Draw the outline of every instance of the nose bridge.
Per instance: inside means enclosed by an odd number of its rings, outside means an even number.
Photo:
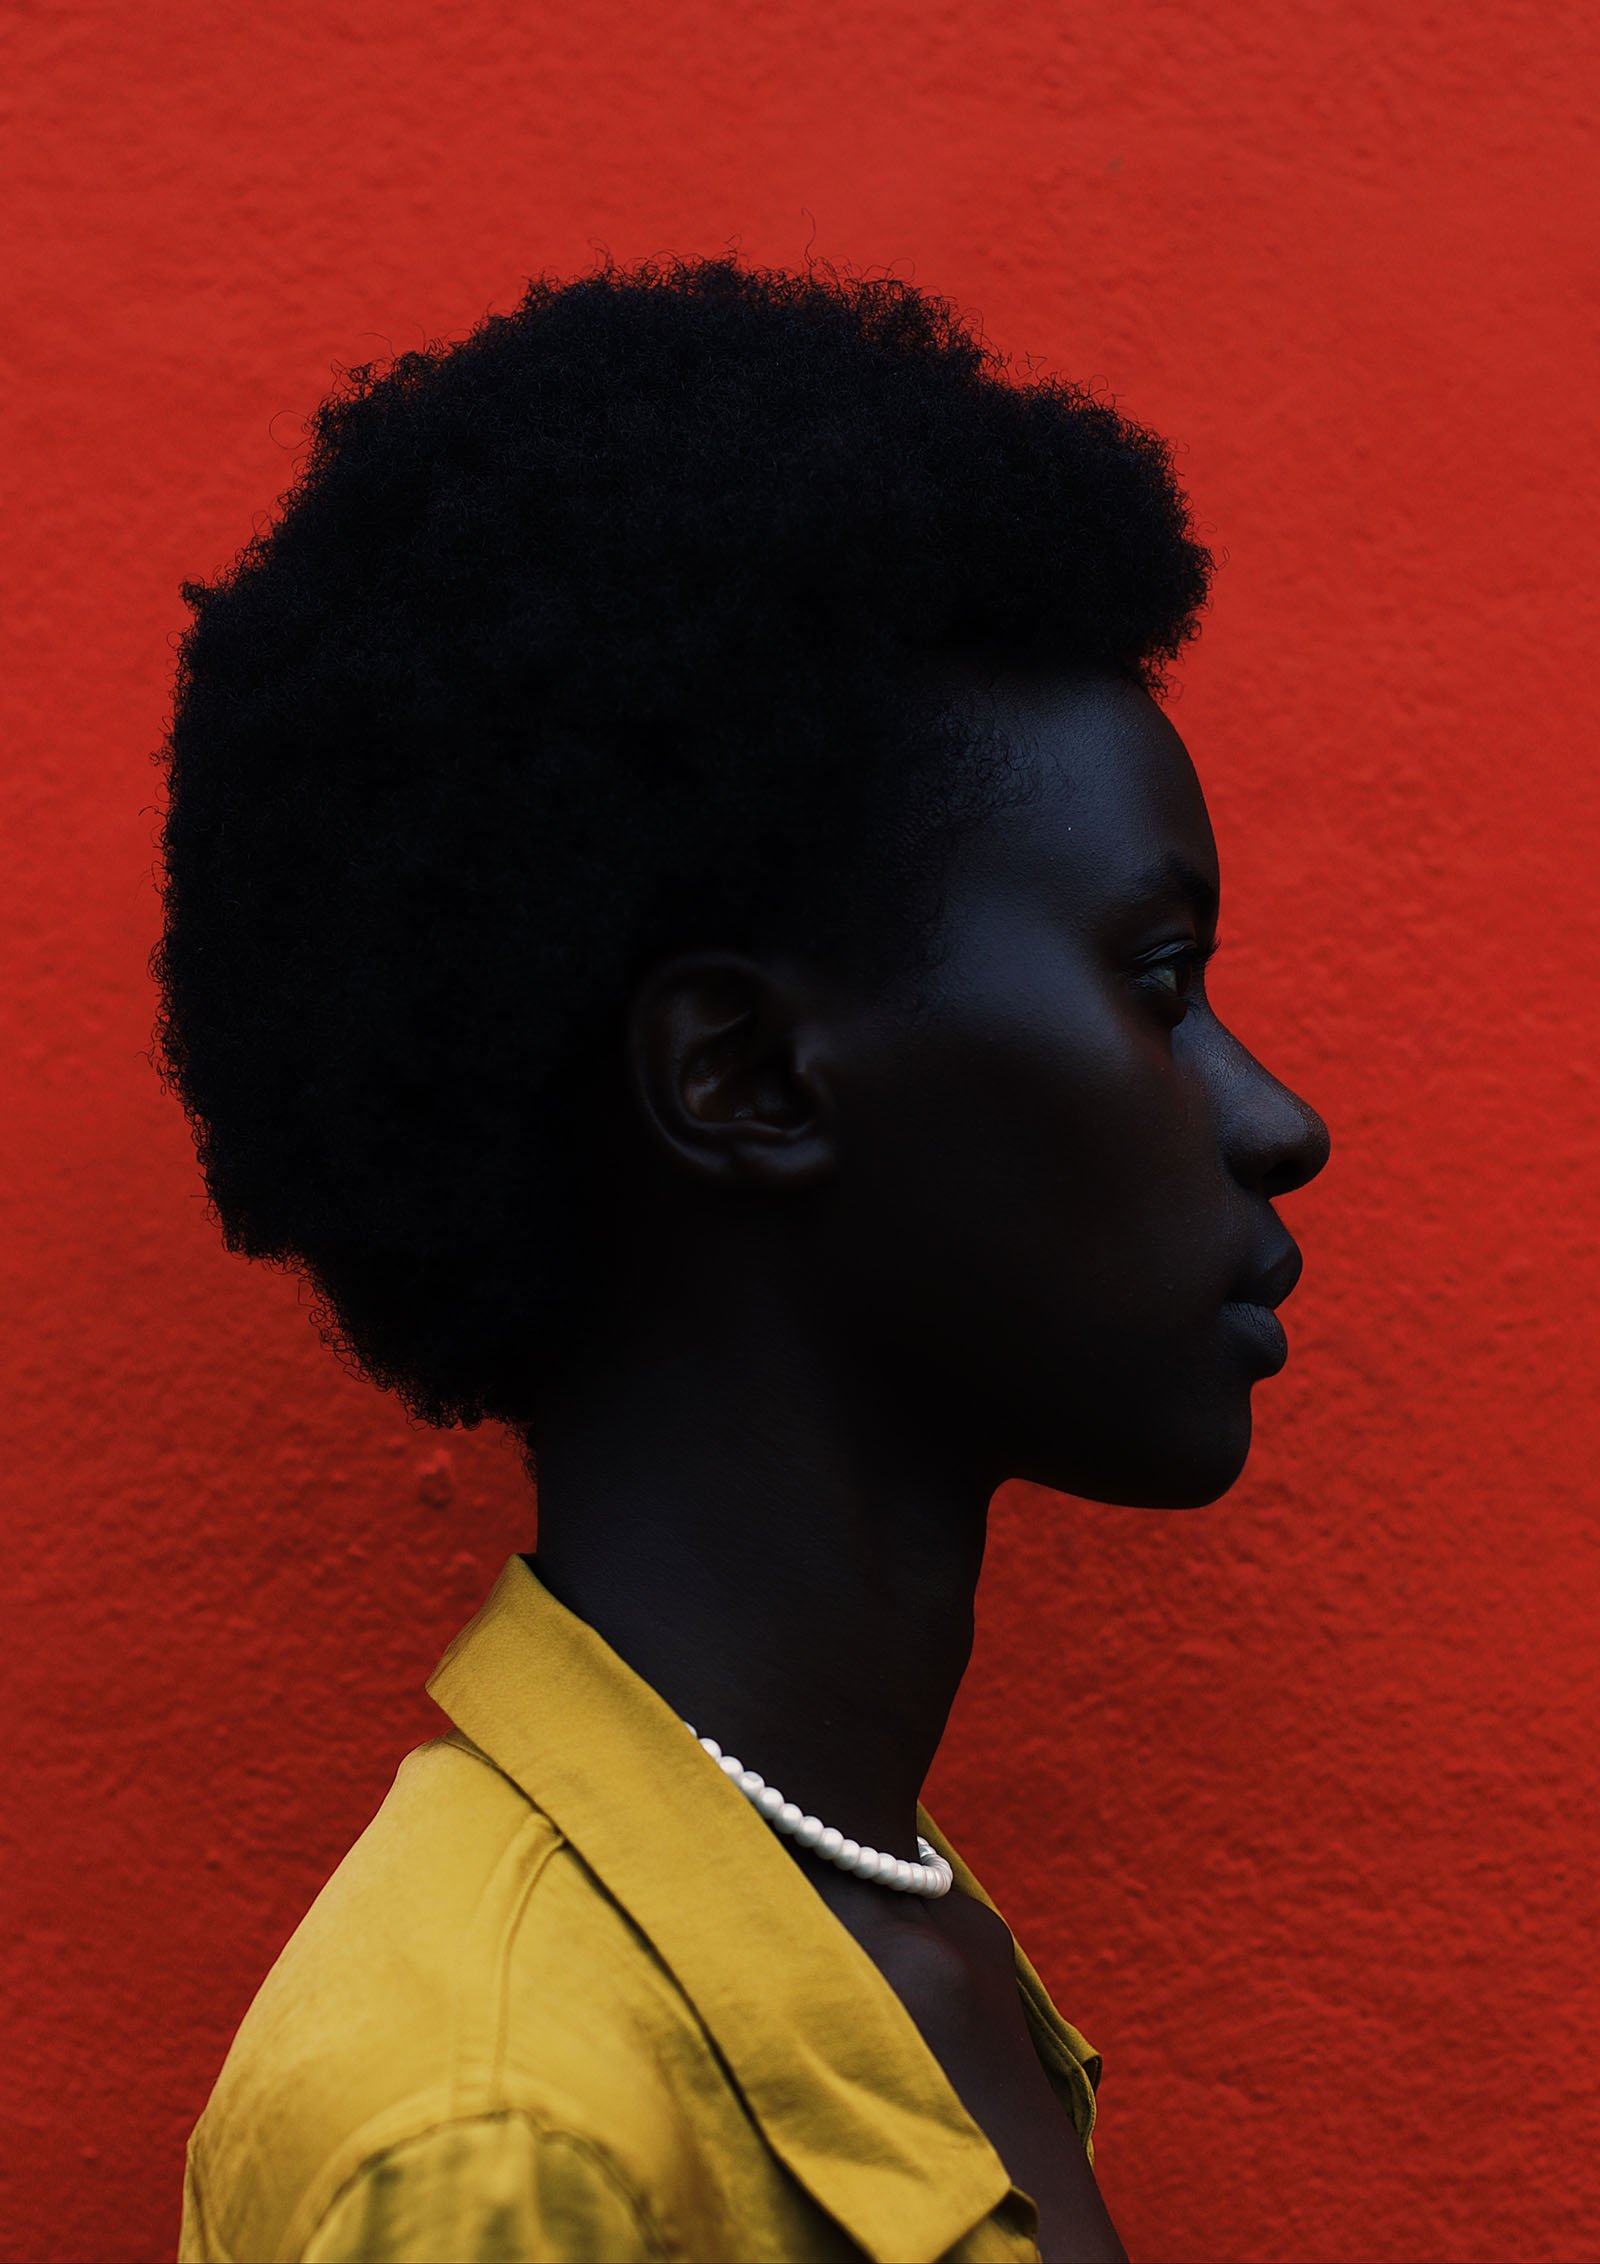
[[[1332,1149],[1327,1124],[1313,1106],[1267,1069],[1245,1044],[1218,1021],[1215,1026],[1219,1042],[1215,1078],[1220,1137],[1226,1164],[1235,1177],[1270,1194],[1281,1194],[1305,1184],[1324,1169]]]

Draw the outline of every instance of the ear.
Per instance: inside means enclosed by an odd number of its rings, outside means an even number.
[[[701,951],[677,956],[655,968],[636,990],[628,1015],[626,1050],[629,1087],[651,1134],[678,1167],[708,1179],[777,1188],[810,1184],[827,1175],[836,1161],[836,1119],[825,1022],[797,974],[740,955]]]

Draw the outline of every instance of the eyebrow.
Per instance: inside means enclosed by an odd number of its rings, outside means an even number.
[[[1128,902],[1131,908],[1139,909],[1170,901],[1175,895],[1183,897],[1202,920],[1214,923],[1219,909],[1220,891],[1216,884],[1177,851],[1170,852],[1135,876],[1128,887]]]

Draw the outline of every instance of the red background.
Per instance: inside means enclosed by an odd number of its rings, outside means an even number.
[[[999,1496],[975,1664],[929,1795],[1106,2061],[1098,2162],[1134,2259],[1583,2259],[1600,2253],[1594,1724],[1597,900],[1592,197],[1595,13],[1567,0],[1457,8],[1271,0],[1205,5],[766,0],[758,7],[276,2],[271,8],[64,3],[10,13],[14,336],[4,449],[13,509],[4,863],[9,1082],[7,1581],[4,2241],[10,2258],[160,2259],[176,2242],[183,2141],[259,1977],[433,1715],[420,1681],[533,1521],[503,1435],[421,1433],[321,1347],[292,1279],[227,1258],[207,1220],[186,1129],[148,1062],[158,744],[185,574],[213,572],[287,483],[302,420],[338,365],[465,329],[534,273],[662,249],[887,267],[957,298],[1002,346],[1110,389],[1175,441],[1205,532],[1227,558],[1175,711],[1209,792],[1224,868],[1219,1010],[1331,1123],[1333,1164],[1284,1211],[1308,1252],[1285,1375],[1258,1388],[1253,1460],[1222,1503],[1180,1516]]]

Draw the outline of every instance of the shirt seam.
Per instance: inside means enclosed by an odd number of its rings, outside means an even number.
[[[189,2187],[193,2200],[195,2220],[203,2252],[209,2264],[234,2264],[234,2260],[214,2231],[206,2203],[196,2155],[198,2150],[191,2144],[187,2163]]]
[[[470,1970],[473,1960],[469,1932],[460,1945],[455,1982],[454,2033],[449,2088],[452,2107],[461,2115],[499,2111],[512,2105],[503,2093],[512,1970],[516,1945],[535,1891],[565,1840],[544,1812],[529,1802],[529,1811],[503,1852],[482,1892],[490,1897],[508,1868],[513,1872],[506,1903],[501,1904],[493,1953],[491,2002],[480,2011],[474,2006]]]
[[[524,2107],[505,2107],[442,2117],[383,2145],[361,2159],[331,2195],[299,2246],[301,2255],[314,2246],[317,2236],[346,2197],[382,2164],[406,2148],[447,2130],[497,2122],[521,2121],[539,2141],[564,2143],[586,2156],[623,2201],[662,2264],[676,2264],[686,2254],[667,2240],[654,2214],[605,2150],[585,2135],[542,2120]]]
[[[528,1874],[507,1917],[499,1949],[493,2036],[485,2072],[489,2098],[497,2105],[502,2102],[515,1951],[535,1891],[559,1849],[566,1844],[557,1827],[550,1825],[550,1837],[528,1869]]]
[[[437,1742],[460,1752],[511,1788],[525,1812],[481,1887],[476,1918],[481,1918],[484,1901],[494,1895],[506,1869],[526,1866],[525,1873],[510,1889],[509,1906],[502,1903],[490,1968],[492,1997],[485,2012],[474,2011],[470,1985],[470,1925],[459,1948],[454,1987],[453,2028],[447,2090],[452,2120],[510,2110],[514,2103],[505,2096],[504,2075],[513,1953],[534,1892],[553,1856],[567,1844],[558,1827],[526,1790],[454,1724]]]

